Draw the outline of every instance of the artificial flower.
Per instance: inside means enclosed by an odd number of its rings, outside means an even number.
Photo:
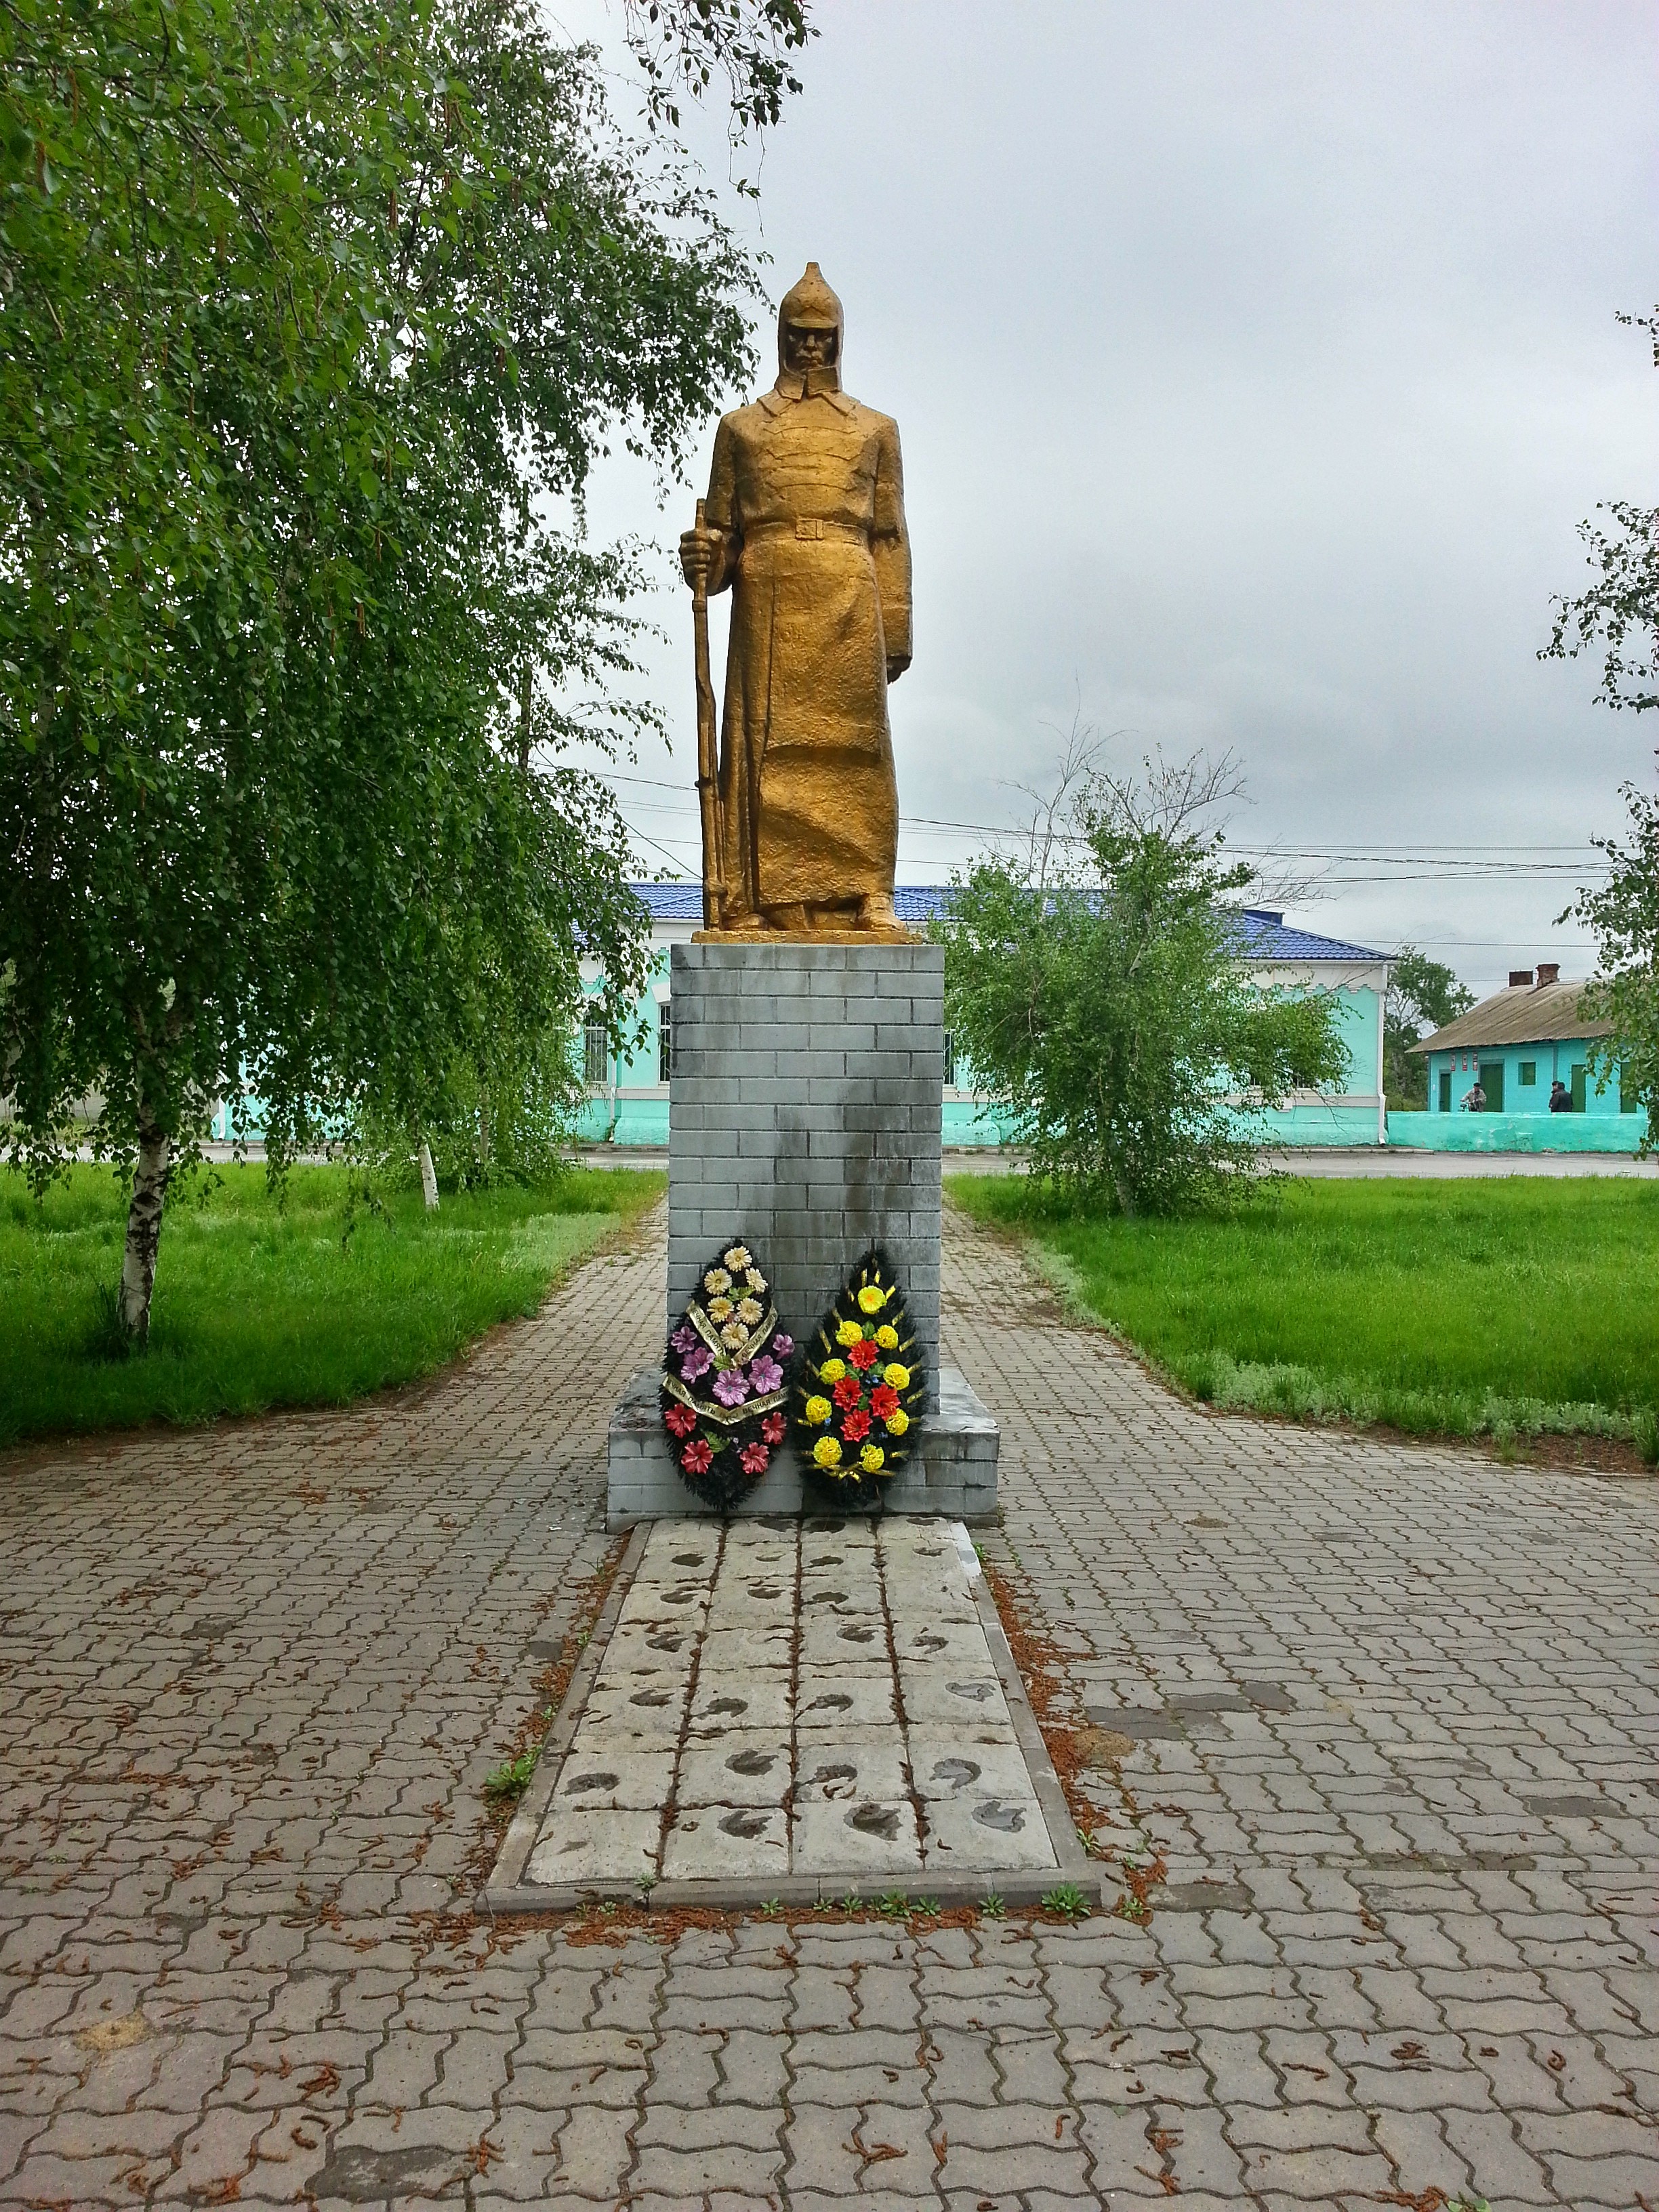
[[[823,1362],[817,1370],[820,1381],[832,1384],[842,1378],[847,1373],[846,1363],[833,1358]]]
[[[866,1474],[873,1474],[878,1472],[884,1463],[884,1455],[881,1448],[874,1444],[866,1444],[860,1454],[860,1465]]]
[[[669,1340],[670,1347],[682,1354],[692,1350],[699,1341],[697,1332],[687,1322],[673,1332]]]
[[[885,1428],[890,1436],[903,1436],[909,1425],[909,1416],[902,1407],[892,1413],[884,1417]]]
[[[755,1267],[750,1266],[745,1272],[745,1281],[750,1290],[756,1292],[764,1291],[768,1287],[767,1279]]]
[[[885,1421],[900,1407],[896,1392],[889,1385],[882,1383],[875,1387],[871,1395],[871,1409],[875,1415]]]
[[[750,1385],[757,1395],[765,1395],[780,1389],[783,1379],[783,1369],[776,1360],[763,1353],[751,1361],[750,1370]]]
[[[709,1370],[713,1364],[713,1358],[708,1348],[699,1341],[682,1357],[681,1375],[687,1382],[693,1382]]]
[[[805,1418],[809,1424],[817,1426],[822,1425],[829,1421],[833,1409],[830,1400],[821,1395],[814,1395],[807,1398],[804,1409]]]
[[[768,1445],[775,1448],[784,1441],[787,1430],[787,1417],[781,1412],[774,1412],[764,1418],[762,1426],[762,1437]]]
[[[696,1427],[696,1417],[690,1408],[679,1404],[674,1404],[665,1409],[664,1417],[665,1425],[672,1435],[682,1439],[689,1436]]]
[[[732,1301],[722,1296],[712,1298],[708,1303],[708,1309],[709,1318],[717,1324],[726,1322],[732,1316],[733,1310]]]
[[[823,1468],[833,1468],[840,1465],[842,1455],[841,1443],[832,1436],[825,1436],[817,1439],[813,1448],[813,1457],[816,1463]]]
[[[850,1319],[841,1322],[836,1330],[836,1341],[844,1350],[863,1341],[864,1333],[861,1324]]]
[[[712,1463],[713,1451],[708,1442],[697,1437],[685,1445],[681,1455],[681,1464],[687,1472],[696,1474],[706,1474]]]
[[[899,1342],[898,1332],[889,1324],[884,1324],[876,1331],[875,1342],[884,1351],[891,1352],[897,1348]]]
[[[730,1407],[742,1404],[749,1395],[749,1382],[743,1368],[733,1366],[716,1375],[712,1388],[714,1395],[724,1406]]]
[[[871,1422],[870,1413],[861,1407],[854,1407],[846,1413],[841,1425],[842,1436],[849,1443],[860,1443],[869,1435]]]
[[[732,1351],[739,1349],[745,1343],[748,1333],[739,1322],[728,1322],[720,1332],[721,1343]]]
[[[743,1447],[739,1455],[740,1465],[746,1474],[757,1475],[764,1472],[769,1464],[769,1454],[764,1443],[752,1443]]]
[[[712,1294],[722,1294],[732,1288],[732,1277],[722,1268],[714,1268],[707,1272],[702,1280],[705,1291]]]
[[[787,1361],[794,1352],[794,1340],[787,1334],[779,1331],[773,1338],[771,1349],[774,1355],[781,1361]]]
[[[860,1383],[854,1376],[844,1376],[834,1385],[831,1395],[836,1407],[844,1409],[855,1406],[859,1403],[861,1395]]]
[[[753,1266],[752,1256],[745,1246],[738,1244],[727,1249],[722,1255],[726,1267],[734,1270],[746,1270]]]
[[[887,1300],[890,1292],[876,1285],[866,1285],[857,1292],[857,1304],[863,1313],[872,1316],[879,1310]]]
[[[884,1380],[897,1391],[903,1391],[909,1387],[911,1380],[910,1370],[901,1363],[890,1363],[884,1370]]]
[[[746,1297],[737,1304],[736,1311],[738,1318],[751,1329],[762,1320],[763,1310],[758,1302],[751,1297]]]
[[[880,1357],[877,1346],[868,1340],[861,1340],[849,1347],[848,1359],[851,1365],[861,1373],[873,1367]]]

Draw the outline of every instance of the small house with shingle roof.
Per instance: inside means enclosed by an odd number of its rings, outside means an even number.
[[[1626,1090],[1616,1068],[1598,1085],[1592,1070],[1595,1045],[1609,1033],[1609,1024],[1580,1012],[1585,981],[1560,979],[1559,963],[1545,963],[1534,970],[1511,970],[1508,986],[1409,1049],[1428,1062],[1428,1113],[1420,1118],[1422,1134],[1394,1131],[1395,1141],[1427,1142],[1436,1148],[1601,1150],[1634,1150],[1646,1119]],[[1468,1103],[1478,1085],[1478,1103]]]

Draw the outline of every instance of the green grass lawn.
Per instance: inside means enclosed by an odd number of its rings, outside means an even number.
[[[1510,1438],[1549,1433],[1601,1435],[1633,1440],[1650,1460],[1659,1453],[1659,1184],[1613,1178],[1298,1181],[1239,1220],[1130,1221],[1043,1213],[1018,1177],[958,1177],[948,1185],[953,1200],[979,1219],[1024,1229],[1047,1264],[1088,1308],[1200,1399],[1297,1417],[1385,1424],[1410,1431]]]
[[[665,1188],[661,1175],[575,1169],[548,1188],[446,1195],[435,1216],[426,1215],[418,1191],[389,1195],[380,1213],[357,1208],[347,1235],[349,1173],[331,1166],[295,1169],[281,1209],[267,1193],[264,1168],[250,1165],[215,1170],[173,1200],[164,1219],[149,1351],[129,1359],[107,1357],[98,1298],[118,1281],[126,1195],[108,1170],[79,1166],[39,1205],[21,1175],[0,1170],[0,1441],[161,1420],[189,1424],[281,1405],[337,1404],[434,1371],[497,1322],[534,1313],[559,1272]]]

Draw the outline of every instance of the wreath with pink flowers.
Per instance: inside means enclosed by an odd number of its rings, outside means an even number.
[[[708,1266],[665,1347],[660,1390],[662,1419],[677,1467],[695,1496],[720,1511],[729,1511],[765,1474],[787,1435],[786,1376],[795,1349],[793,1339],[780,1330],[767,1279],[747,1246],[736,1241]]]
[[[793,1386],[792,1418],[805,1480],[818,1494],[846,1510],[881,1510],[886,1486],[901,1468],[915,1443],[926,1392],[924,1370],[894,1271],[885,1252],[873,1248],[864,1257],[804,1352]]]

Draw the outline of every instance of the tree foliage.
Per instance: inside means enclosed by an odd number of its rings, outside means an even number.
[[[632,663],[634,562],[555,526],[613,434],[670,462],[751,362],[744,310],[753,270],[669,144],[643,153],[610,123],[595,56],[555,44],[529,0],[8,0],[0,15],[0,1069],[13,1100],[14,1154],[50,1173],[76,1099],[101,1097],[94,1142],[149,1178],[155,1226],[170,1163],[191,1147],[213,1097],[248,1082],[267,1103],[272,1160],[362,1113],[414,1128],[507,1073],[557,1087],[586,951],[605,963],[604,1017],[620,1025],[641,977],[647,917],[627,890],[628,837],[605,787],[557,762],[572,735],[625,740],[638,717],[614,698]],[[707,9],[688,0],[690,51]]]
[[[1384,1011],[1385,1095],[1407,1107],[1425,1107],[1427,1101],[1427,1067],[1424,1060],[1412,1054],[1410,1048],[1424,1036],[1448,1024],[1475,1004],[1475,995],[1460,981],[1453,969],[1407,944],[1391,959]]]
[[[1550,643],[1540,650],[1540,658],[1573,658],[1598,641],[1605,653],[1597,702],[1613,709],[1651,710],[1659,702],[1659,508],[1638,501],[1599,502],[1596,513],[1609,518],[1607,526],[1589,520],[1578,526],[1595,579],[1581,594],[1555,599],[1556,615]],[[1649,333],[1656,367],[1659,367],[1659,307],[1648,317],[1620,316],[1620,321]]]
[[[1583,891],[1569,913],[1589,926],[1598,939],[1600,974],[1580,999],[1581,1010],[1589,1018],[1610,1022],[1611,1033],[1591,1044],[1591,1060],[1598,1083],[1618,1078],[1622,1092],[1640,1101],[1648,1118],[1641,1148],[1645,1154],[1659,1149],[1659,798],[1627,785],[1621,788],[1629,810],[1629,842],[1605,837],[1593,840],[1609,861],[1609,873],[1600,887]]]
[[[1648,1118],[1642,1150],[1659,1148],[1659,800],[1628,784],[1620,787],[1629,811],[1630,840],[1592,839],[1611,864],[1606,881],[1595,890],[1585,890],[1559,919],[1577,918],[1590,927],[1598,940],[1600,972],[1580,1001],[1586,1018],[1610,1021],[1613,1032],[1592,1048],[1597,1079],[1605,1083],[1618,1068],[1623,1089],[1641,1099]],[[1605,503],[1596,510],[1613,518],[1612,530],[1588,521],[1579,526],[1597,575],[1577,598],[1558,599],[1553,635],[1540,657],[1572,657],[1597,641],[1605,652],[1597,703],[1644,713],[1659,704],[1659,507],[1624,501]],[[1659,368],[1659,313],[1644,317],[1620,316],[1620,321],[1647,331]]]
[[[1262,1114],[1298,1087],[1334,1087],[1346,1067],[1334,1000],[1322,994],[1302,999],[1257,988],[1237,957],[1237,896],[1253,878],[1251,869],[1227,859],[1221,834],[1201,827],[1202,814],[1237,781],[1231,763],[1149,763],[1139,779],[1114,778],[1067,756],[1063,830],[1048,811],[1016,856],[981,860],[956,881],[948,914],[934,930],[945,946],[947,1022],[977,1079],[1006,1096],[1036,1176],[1051,1179],[1078,1200],[1135,1214],[1167,1214],[1236,1204],[1256,1187],[1256,1155],[1267,1133]]]

